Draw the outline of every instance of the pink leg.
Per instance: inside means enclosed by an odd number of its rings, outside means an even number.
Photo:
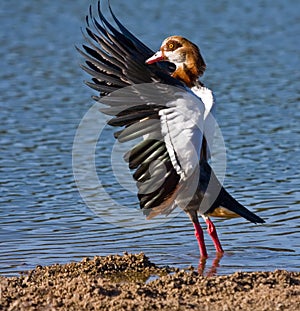
[[[201,258],[206,258],[208,257],[205,244],[204,238],[203,231],[199,223],[199,222],[197,223],[193,223],[195,230],[195,235],[197,239],[199,246],[200,254]]]
[[[223,250],[217,234],[217,232],[214,225],[212,221],[207,217],[208,218],[205,218],[206,223],[208,227],[207,226],[207,230],[212,239],[213,242],[217,253],[224,253],[224,251]]]

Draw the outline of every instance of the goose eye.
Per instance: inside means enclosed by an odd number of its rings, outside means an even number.
[[[171,43],[168,45],[169,49],[173,49],[174,48],[174,44],[172,43]]]

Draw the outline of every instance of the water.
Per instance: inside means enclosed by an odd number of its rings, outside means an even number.
[[[120,216],[113,225],[113,218],[97,217],[83,201],[77,190],[72,171],[72,147],[77,128],[83,116],[93,104],[89,97],[91,92],[81,81],[88,78],[78,66],[81,60],[73,46],[82,43],[80,28],[83,24],[89,2],[77,1],[50,2],[46,1],[20,2],[17,7],[2,1],[0,6],[1,28],[0,117],[0,207],[0,273],[10,275],[41,265],[79,261],[82,257],[127,252],[145,252],[155,263],[180,267],[198,264],[198,251],[191,223],[183,213],[178,213],[167,222],[163,217],[154,223],[145,220],[138,209],[135,194],[120,187],[110,173],[108,166],[110,145],[114,143],[111,133],[106,129],[101,137],[104,144],[97,146],[97,170],[104,185],[115,201],[98,200],[98,208],[107,215],[115,214],[119,203],[130,212],[124,225]],[[205,84],[214,90],[218,103],[218,120],[227,147],[227,168],[225,186],[235,197],[266,220],[266,224],[257,226],[241,219],[214,220],[226,253],[217,267],[217,274],[227,274],[235,271],[270,270],[278,269],[300,270],[299,217],[299,173],[300,169],[299,156],[300,82],[299,61],[299,4],[294,1],[256,1],[255,3],[218,1],[182,1],[175,4],[171,1],[116,1],[111,1],[115,13],[137,36],[154,49],[158,48],[165,37],[172,34],[184,35],[199,45],[208,66],[204,79]],[[214,249],[210,239],[206,237],[209,255],[207,269],[212,265]]]

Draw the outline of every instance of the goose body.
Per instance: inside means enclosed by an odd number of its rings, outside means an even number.
[[[188,214],[194,226],[201,257],[207,257],[207,253],[202,228],[199,222],[198,215],[202,216],[207,225],[207,229],[214,243],[217,253],[224,253],[214,225],[209,216],[241,216],[254,223],[263,223],[262,219],[237,202],[221,185],[209,164],[211,144],[215,131],[213,114],[215,109],[215,101],[212,91],[205,87],[199,79],[207,68],[198,47],[188,40],[180,36],[172,36],[165,39],[156,54],[125,28],[110,9],[111,14],[116,26],[109,23],[102,13],[99,0],[98,5],[98,18],[94,17],[91,7],[86,20],[87,24],[85,36],[87,44],[78,50],[85,59],[85,64],[81,67],[92,77],[92,81],[85,83],[99,93],[94,99],[106,105],[101,112],[113,116],[108,124],[122,129],[115,133],[115,138],[122,142],[140,137],[141,141],[125,154],[124,158],[129,164],[130,169],[134,170],[133,177],[136,181],[140,206],[149,219],[159,214],[168,214],[178,205]]]

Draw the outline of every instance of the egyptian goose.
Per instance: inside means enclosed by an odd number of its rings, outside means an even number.
[[[108,22],[102,13],[99,0],[98,5],[98,20],[93,15],[91,7],[86,18],[87,27],[84,35],[87,45],[83,45],[83,49],[77,49],[85,59],[85,64],[81,67],[92,76],[92,81],[85,84],[99,92],[99,96],[92,97],[107,106],[101,112],[114,116],[107,124],[123,128],[114,135],[121,143],[139,137],[143,140],[127,152],[124,158],[129,164],[130,169],[134,170],[133,177],[136,180],[140,205],[147,217],[151,218],[159,214],[169,214],[176,206],[180,206],[189,216],[195,228],[195,234],[198,241],[201,258],[207,258],[207,253],[202,229],[198,219],[198,214],[202,216],[207,225],[207,230],[212,239],[217,253],[222,254],[223,250],[214,225],[209,216],[241,216],[253,223],[264,223],[262,219],[237,202],[221,185],[208,162],[210,155],[210,142],[214,133],[214,126],[212,114],[214,99],[212,92],[200,82],[199,77],[204,73],[206,66],[197,46],[185,38],[178,36],[172,36],[164,40],[159,51],[155,53],[145,45],[123,26],[108,6],[116,27]],[[115,91],[119,94],[114,97]]]

